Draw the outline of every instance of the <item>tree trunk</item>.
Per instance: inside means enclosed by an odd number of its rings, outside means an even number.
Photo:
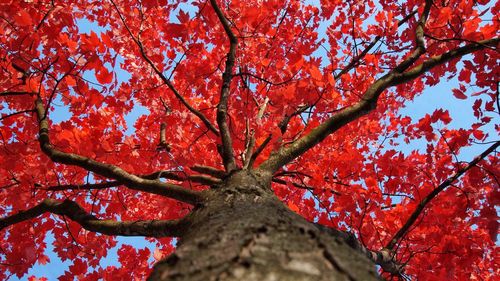
[[[280,280],[378,280],[375,265],[360,253],[347,245],[337,232],[318,227],[291,211],[279,201],[270,188],[270,183],[248,171],[240,171],[231,175],[219,186],[215,187],[205,202],[195,209],[187,218],[188,226],[178,245],[175,253],[156,264],[148,280],[253,280],[257,281]]]

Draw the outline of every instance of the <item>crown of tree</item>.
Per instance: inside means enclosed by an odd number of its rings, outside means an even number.
[[[170,277],[188,274],[174,270],[201,258],[189,250],[196,243],[200,254],[218,244],[220,256],[226,251],[212,233],[192,234],[212,222],[214,232],[226,233],[211,210],[227,210],[227,226],[241,219],[240,232],[237,257],[220,264],[236,263],[246,270],[261,270],[252,245],[263,245],[259,235],[272,237],[275,247],[285,247],[273,239],[286,232],[273,225],[281,219],[277,214],[254,214],[253,208],[279,211],[297,233],[285,239],[292,245],[314,241],[331,267],[352,280],[368,280],[347,267],[323,237],[338,237],[364,260],[371,260],[384,278],[426,280],[491,280],[500,275],[497,245],[500,166],[498,162],[499,102],[499,2],[479,0],[417,1],[296,1],[186,0],[27,1],[0,2],[0,279],[28,276],[28,269],[48,263],[47,236],[54,235],[53,250],[62,261],[70,260],[70,266],[59,280],[79,280],[144,278],[150,275],[153,264],[162,259]],[[117,243],[116,236],[144,236],[157,246],[155,250],[124,245],[117,250],[120,267],[99,264]],[[418,109],[421,113],[405,111],[423,92],[441,106]],[[282,267],[314,275],[317,269],[324,280],[330,279],[319,264],[307,269],[300,258],[300,266],[291,262]],[[432,91],[434,85],[449,80],[451,86]],[[151,279],[166,275],[158,265]],[[179,237],[181,247],[176,254],[173,237]],[[226,276],[239,276],[232,264]],[[457,111],[456,104],[466,105],[467,112]],[[267,204],[275,199],[287,208]],[[132,125],[130,115],[140,115]],[[471,122],[456,121],[465,115]]]

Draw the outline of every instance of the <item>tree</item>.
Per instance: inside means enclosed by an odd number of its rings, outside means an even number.
[[[0,236],[1,278],[22,277],[35,263],[46,264],[46,236],[52,232],[56,255],[73,263],[60,280],[130,279],[130,275],[153,280],[376,280],[381,276],[388,279],[448,280],[491,279],[500,274],[497,249],[499,189],[498,140],[488,134],[499,133],[498,40],[500,2],[458,0],[440,1],[241,1],[211,0],[175,1],[153,0],[63,1],[59,0],[33,1],[4,1],[0,5],[1,57],[0,126]],[[453,107],[430,110],[421,118],[406,115],[402,110],[427,88],[458,75],[458,86],[446,92],[433,94],[437,100],[450,96],[471,104],[474,123],[469,128],[452,125]],[[122,267],[103,267],[98,263],[116,243],[115,236],[145,236],[158,244],[155,252],[123,245],[117,253]],[[469,162],[459,161],[464,150],[473,145],[480,152]],[[126,115],[133,111],[141,113],[131,134],[127,128]],[[89,32],[81,31],[86,22],[98,28]],[[151,255],[158,261],[152,270]]]

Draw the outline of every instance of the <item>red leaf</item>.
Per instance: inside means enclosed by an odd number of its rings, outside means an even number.
[[[107,33],[101,33],[101,37],[102,41],[106,47],[111,48],[112,48],[112,42],[110,36],[109,37]]]
[[[65,80],[67,85],[70,86],[75,86],[76,84],[76,80],[71,76],[66,76]]]
[[[452,11],[451,7],[444,7],[439,10],[440,12],[438,17],[436,20],[437,23],[439,24],[443,24],[447,22],[451,17],[453,13],[453,9]]]
[[[438,109],[432,114],[431,119],[432,122],[436,122],[439,120],[440,120],[445,124],[449,124],[452,120],[449,114],[448,110]]]
[[[310,67],[310,73],[312,78],[318,81],[322,80],[322,74],[320,70],[315,66],[314,65]]]
[[[188,13],[183,11],[184,10],[180,10],[178,15],[177,18],[178,19],[180,23],[186,23],[189,19],[189,15]]]
[[[482,130],[475,129],[477,130],[473,130],[473,132],[472,132],[474,137],[479,140],[483,140],[485,136],[485,135]]]
[[[101,44],[99,38],[95,32],[91,30],[89,40],[92,45],[96,47],[97,47]]]
[[[291,202],[286,203],[288,204],[289,208],[293,211],[298,213],[300,211],[299,207],[295,204]]]
[[[461,99],[466,99],[467,97],[460,89],[456,89],[456,88],[452,90],[453,92],[453,94],[456,98]]]
[[[96,71],[96,75],[97,81],[101,84],[107,84],[112,82],[113,78],[113,73],[109,72],[106,67],[101,67],[97,73]]]
[[[38,263],[42,265],[44,265],[48,263],[49,261],[50,263],[50,258],[47,256],[42,254],[42,255],[39,256],[37,260]]]
[[[88,267],[86,262],[80,259],[75,259],[73,262],[73,263],[74,264],[69,267],[69,271],[74,275],[78,275],[82,274],[86,272]]]
[[[375,17],[376,22],[381,23],[383,23],[385,20],[385,13],[381,11],[377,13]]]
[[[465,68],[461,70],[459,76],[459,80],[464,82],[466,83],[470,83],[471,81],[471,73],[472,73],[469,69]]]
[[[32,19],[30,15],[27,11],[23,10],[19,10],[14,16],[14,19],[17,24],[21,26],[25,26],[33,24],[32,23]]]
[[[369,177],[365,179],[365,184],[366,182],[367,187],[377,187],[378,184],[376,179],[372,178],[373,177]]]

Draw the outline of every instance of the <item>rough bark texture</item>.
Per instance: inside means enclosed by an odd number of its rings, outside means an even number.
[[[204,203],[196,208],[189,217],[190,225],[182,236],[176,252],[156,265],[149,280],[254,280],[258,281],[275,280],[379,280],[373,263],[361,254],[348,246],[346,242],[331,231],[326,231],[307,221],[284,206],[271,191],[269,181],[265,181],[248,171],[235,172],[212,191]]]

